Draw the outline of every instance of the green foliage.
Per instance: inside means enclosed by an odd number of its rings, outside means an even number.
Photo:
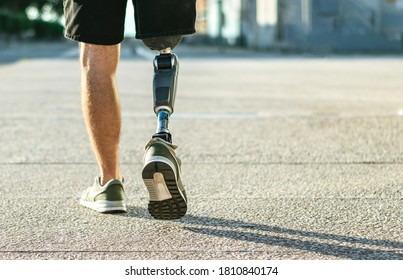
[[[26,10],[30,5],[36,7],[40,13],[42,12],[44,7],[48,5],[49,8],[60,16],[63,14],[63,0],[2,0],[0,4],[0,34],[13,35],[19,36],[27,34],[34,35],[35,38],[45,39],[51,39],[61,37],[63,33],[63,26],[58,22],[46,22],[39,18],[34,20],[27,19]]]
[[[63,0],[2,0],[0,4],[0,10],[11,12],[25,12],[26,9],[30,6],[32,6],[37,7],[40,12],[41,12],[44,6],[50,6],[54,12],[55,12],[59,15],[63,15]]]
[[[25,14],[21,13],[7,13],[1,12],[0,15],[0,32],[2,32],[6,34],[20,34],[25,30],[29,30],[32,26],[32,25],[31,21],[27,18]]]
[[[40,39],[55,39],[61,37],[63,34],[64,27],[60,24],[57,22],[46,22],[42,20],[38,19],[31,22],[33,22],[33,28],[35,36],[35,38]]]

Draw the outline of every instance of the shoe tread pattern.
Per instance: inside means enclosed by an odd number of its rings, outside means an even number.
[[[169,220],[182,218],[186,214],[187,210],[187,204],[184,197],[180,194],[178,183],[174,172],[171,167],[167,164],[163,162],[151,162],[145,166],[142,173],[144,182],[147,186],[148,189],[150,189],[150,184],[152,184],[152,180],[154,173],[159,173],[163,174],[165,181],[172,198],[166,200],[158,201],[150,201],[148,205],[148,210],[152,217],[156,219]],[[185,197],[186,195],[184,192],[183,194]]]

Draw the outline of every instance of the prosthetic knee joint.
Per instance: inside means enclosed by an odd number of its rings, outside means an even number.
[[[144,44],[151,49],[160,51],[159,53],[154,59],[153,97],[154,105],[154,111],[157,116],[157,127],[156,134],[153,135],[153,139],[157,137],[169,142],[172,143],[172,136],[168,128],[170,114],[171,116],[174,111],[174,106],[176,93],[179,64],[177,56],[171,51],[181,40],[182,36],[171,36],[169,37],[164,37],[148,39],[143,40]]]

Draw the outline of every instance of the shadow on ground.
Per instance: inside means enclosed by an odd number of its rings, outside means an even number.
[[[271,246],[277,246],[312,252],[344,259],[367,260],[403,260],[403,242],[398,242],[386,240],[379,240],[333,234],[283,228],[248,222],[217,218],[189,215],[187,215],[181,219],[171,222],[182,224],[183,229],[198,234],[207,235],[258,244],[263,244]],[[152,219],[148,213],[147,209],[135,207],[129,207],[126,217]],[[314,240],[305,240],[309,238]]]

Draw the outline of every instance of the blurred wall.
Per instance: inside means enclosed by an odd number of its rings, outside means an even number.
[[[275,44],[277,40],[278,18],[278,0],[242,0],[241,17],[241,44],[248,47],[257,48],[267,48]]]
[[[403,51],[403,0],[198,0],[198,18],[197,27],[199,36],[203,36],[209,43],[214,42],[224,45],[238,45],[251,48],[266,49],[286,49],[298,51],[313,51],[317,52],[338,51]]]
[[[231,45],[237,44],[241,32],[240,27],[241,13],[240,15],[241,7],[241,0],[208,0],[207,7],[207,32],[210,38],[220,39],[221,43],[225,43]]]
[[[403,1],[399,0],[335,0],[331,1],[325,0],[283,0],[280,12],[282,20],[282,32],[281,36],[286,43],[293,48],[301,50],[336,51],[397,51],[402,50],[403,18]]]

